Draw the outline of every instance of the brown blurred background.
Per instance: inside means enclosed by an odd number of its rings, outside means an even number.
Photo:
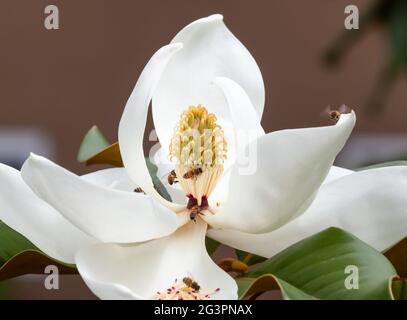
[[[261,68],[266,86],[266,105],[262,123],[267,131],[288,128],[317,125],[327,122],[319,116],[328,104],[334,107],[344,103],[356,110],[358,118],[356,133],[379,133],[402,134],[407,131],[405,118],[407,95],[405,79],[400,79],[386,102],[385,112],[378,117],[369,117],[364,108],[386,56],[385,37],[380,30],[371,29],[349,53],[341,65],[333,69],[327,69],[322,62],[321,55],[338,33],[344,31],[344,8],[350,1],[311,0],[307,1],[281,0],[201,0],[197,1],[181,0],[125,0],[119,1],[83,0],[57,1],[33,0],[0,0],[0,131],[4,136],[12,130],[29,129],[28,136],[33,136],[32,130],[40,130],[43,137],[47,135],[45,145],[35,146],[34,151],[50,157],[69,169],[80,173],[87,172],[86,168],[76,162],[76,154],[82,137],[92,125],[97,124],[112,142],[116,140],[118,122],[127,99],[143,67],[156,49],[169,42],[182,27],[195,19],[215,13],[222,13],[226,24],[251,52]],[[58,5],[60,13],[60,30],[46,30],[44,26],[44,7],[50,4]],[[366,0],[352,0],[362,10],[370,3]],[[28,146],[36,143],[28,138]],[[6,152],[4,145],[0,151]]]
[[[337,107],[343,103],[356,110],[358,121],[352,140],[339,159],[340,164],[351,167],[364,163],[368,159],[384,159],[407,153],[406,104],[407,100],[406,79],[400,77],[386,101],[384,111],[378,116],[369,115],[365,105],[387,56],[386,38],[382,29],[372,28],[352,49],[337,68],[327,68],[322,61],[322,55],[338,34],[344,31],[345,7],[350,0],[310,0],[306,1],[282,0],[123,0],[119,1],[107,0],[0,0],[0,161],[19,167],[30,150],[49,157],[71,170],[82,173],[92,170],[77,163],[76,156],[81,139],[92,125],[97,124],[112,142],[117,139],[117,127],[125,103],[144,65],[158,48],[168,43],[181,28],[195,19],[215,13],[223,13],[225,22],[235,35],[245,44],[257,61],[262,71],[266,88],[266,105],[262,123],[267,131],[289,128],[312,126],[330,123],[320,115],[327,105]],[[50,4],[58,5],[60,18],[60,30],[45,30],[44,25],[44,8]],[[67,282],[69,294],[61,293],[65,297],[91,297],[90,292],[78,293],[77,286],[84,287],[80,280]],[[42,292],[42,277],[22,282],[21,294],[30,297],[31,281],[37,282]],[[351,0],[362,11],[372,1],[364,0]],[[37,298],[48,295],[37,291]]]

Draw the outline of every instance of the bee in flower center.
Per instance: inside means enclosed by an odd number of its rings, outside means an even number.
[[[183,176],[184,179],[191,179],[196,177],[203,173],[203,171],[201,167],[197,167],[199,168],[193,168],[185,173]]]
[[[201,214],[201,210],[199,206],[198,205],[194,205],[191,209],[190,214],[190,218],[191,220],[196,221],[196,216],[199,214]]]
[[[190,211],[190,220],[196,222],[196,217],[199,215],[203,215],[203,212],[200,210],[206,210],[209,206],[208,200],[206,196],[202,196],[201,201],[201,205],[198,205],[198,202],[196,198],[191,194],[189,195],[188,196],[188,202],[187,207]]]
[[[211,299],[212,295],[216,294],[220,291],[220,287],[213,290],[208,290],[202,289],[198,282],[194,280],[192,276],[187,276],[181,279],[183,280],[179,282],[177,278],[175,281],[170,287],[165,290],[156,292],[155,298],[159,300],[206,300]]]
[[[199,284],[191,278],[189,277],[184,277],[183,280],[184,284],[191,288],[197,292],[199,292],[200,288]]]

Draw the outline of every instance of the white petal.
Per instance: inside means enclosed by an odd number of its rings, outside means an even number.
[[[230,186],[230,181],[232,169],[230,168],[224,171],[216,185],[214,190],[210,196],[210,203],[214,210],[215,209],[221,207],[224,203],[224,202],[228,197]]]
[[[214,83],[219,86],[225,96],[230,113],[233,126],[232,132],[225,130],[225,137],[228,142],[228,162],[225,167],[235,162],[235,156],[241,154],[249,143],[264,135],[265,132],[261,125],[260,120],[251,102],[249,97],[242,87],[232,80],[224,77],[219,77],[214,80]],[[231,134],[233,134],[233,138],[231,138]]]
[[[145,162],[143,147],[144,134],[149,106],[153,93],[162,74],[168,62],[174,54],[182,48],[182,44],[172,44],[161,48],[155,53],[145,67],[138,80],[133,91],[128,100],[119,125],[119,141],[120,149],[125,168],[127,169],[129,175],[146,193],[156,197],[160,202],[175,211],[179,211],[183,210],[183,206],[173,204],[161,197],[155,189]]]
[[[215,215],[206,215],[205,219],[212,227],[234,229],[251,233],[262,233],[272,231],[306,210],[326,176],[337,154],[342,148],[353,128],[355,123],[355,116],[353,112],[342,116],[336,125],[323,127],[277,131],[261,137],[248,146],[246,154],[251,155],[249,165],[245,167],[237,163],[232,170],[228,199]],[[244,171],[252,170],[251,175],[244,175]]]
[[[212,296],[213,299],[237,299],[237,289],[236,282],[213,262],[206,252],[205,241],[206,223],[198,219],[197,223],[188,223],[173,234],[165,238],[155,240],[135,246],[122,246],[111,244],[101,244],[81,250],[77,255],[76,261],[79,272],[92,291],[99,297],[103,299],[119,299],[126,297],[145,299],[153,299],[157,291],[163,291],[172,286],[175,280],[180,281],[185,277],[191,277],[198,282],[203,291],[220,288],[220,291]]]
[[[127,171],[123,168],[110,168],[106,169],[97,171],[81,176],[82,179],[100,186],[117,190],[126,191],[132,192],[137,186],[130,178],[127,173]]]
[[[220,87],[226,99],[230,112],[233,125],[236,129],[234,129],[253,133],[249,142],[265,134],[264,130],[261,125],[259,118],[248,95],[240,85],[231,79],[224,77],[219,77],[214,80],[215,84]]]
[[[171,136],[177,121],[182,113],[188,106],[201,104],[207,107],[208,111],[214,113],[220,119],[230,123],[230,116],[227,104],[222,92],[213,84],[213,80],[218,77],[227,77],[238,83],[247,92],[260,120],[264,106],[264,86],[261,73],[253,57],[243,45],[227,28],[223,22],[223,17],[217,14],[193,22],[180,31],[171,42],[174,43],[183,43],[184,47],[169,63],[153,97],[153,117],[158,136],[161,143],[165,147],[169,146]]]
[[[170,234],[178,227],[178,215],[161,205],[152,198],[145,195],[133,192],[128,192],[110,189],[90,183],[50,161],[40,156],[32,155],[24,164],[22,170],[22,176],[25,181],[38,196],[50,204],[81,230],[104,242],[114,242],[123,243],[144,241]]]
[[[252,234],[231,230],[210,230],[208,235],[228,245],[263,256],[270,257],[291,245],[303,239],[329,227],[339,227],[353,234],[380,251],[385,249],[407,236],[407,198],[404,193],[407,188],[407,167],[399,166],[368,170],[352,174],[322,186],[312,206],[302,215],[278,229],[272,232],[264,234]]]
[[[26,237],[35,245],[44,252],[55,259],[68,263],[74,263],[74,257],[76,252],[81,248],[97,242],[74,226],[68,221],[56,210],[36,196],[28,186],[24,183],[19,171],[0,163],[0,219],[9,226]]]
[[[332,166],[330,170],[323,183],[328,183],[336,180],[350,174],[354,173],[354,171],[347,169],[335,166]]]

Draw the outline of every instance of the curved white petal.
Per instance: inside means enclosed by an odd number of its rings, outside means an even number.
[[[184,47],[169,63],[153,96],[153,117],[158,136],[161,143],[165,147],[169,145],[172,132],[180,115],[188,106],[201,104],[207,107],[208,111],[214,113],[219,118],[226,122],[230,121],[230,115],[226,101],[221,90],[213,84],[213,80],[218,77],[227,77],[238,83],[248,95],[253,104],[259,119],[261,118],[264,106],[264,86],[261,73],[254,59],[244,46],[228,29],[223,22],[223,16],[216,14],[193,22],[180,31],[173,39],[171,43],[183,43]]]
[[[216,210],[223,206],[224,202],[228,197],[229,192],[230,188],[230,181],[232,170],[233,169],[229,168],[224,171],[210,196],[210,203],[212,210]]]
[[[249,97],[242,87],[233,80],[223,77],[218,77],[213,82],[222,90],[228,105],[233,126],[233,130],[225,130],[225,137],[228,142],[228,163],[225,164],[227,167],[235,162],[237,155],[241,154],[249,143],[264,135],[265,132],[261,125],[258,115],[251,102]],[[233,133],[233,137],[229,136]]]
[[[291,245],[303,239],[329,227],[339,227],[353,234],[380,251],[385,249],[407,236],[407,198],[405,194],[407,187],[407,167],[400,166],[368,170],[351,174],[330,183],[322,186],[315,200],[309,209],[302,215],[278,229],[272,232],[264,234],[252,234],[231,230],[210,230],[208,234],[215,239],[231,246],[263,256],[270,257]]]
[[[265,134],[265,132],[261,125],[260,119],[257,114],[249,97],[242,87],[234,81],[225,77],[219,77],[214,80],[214,82],[222,91],[229,107],[231,118],[235,131],[236,141],[239,141],[239,147],[243,149],[237,149],[238,153],[244,150],[245,145],[241,143],[240,139],[242,138],[240,132],[245,136],[247,136],[244,142],[247,144]]]
[[[119,125],[119,141],[120,149],[124,165],[127,170],[129,175],[146,193],[156,197],[161,203],[175,211],[182,211],[184,207],[170,202],[161,197],[154,187],[147,167],[145,161],[143,146],[144,135],[150,101],[160,78],[172,56],[182,48],[182,44],[175,43],[163,47],[155,53],[145,67],[138,80],[128,100]]]
[[[355,113],[343,114],[336,125],[323,127],[277,131],[263,136],[248,145],[246,154],[250,156],[248,166],[239,164],[240,156],[232,171],[228,199],[215,215],[205,215],[205,219],[212,227],[234,229],[251,233],[262,233],[272,231],[305,211],[310,204],[332,165],[335,157],[342,148],[353,128],[355,123]]]
[[[219,292],[211,296],[214,299],[237,299],[237,289],[236,282],[213,262],[206,252],[205,243],[206,223],[198,219],[196,224],[191,222],[187,224],[168,237],[133,246],[122,246],[111,244],[101,244],[81,250],[76,257],[76,264],[81,275],[92,291],[99,297],[103,299],[120,299],[124,297],[138,299],[153,299],[158,291],[164,292],[173,285],[175,280],[180,281],[185,277],[192,277],[201,287],[202,292],[220,288]]]
[[[355,171],[344,168],[335,166],[332,166],[330,170],[323,183],[325,184],[336,180],[350,174],[355,173],[353,172]]]
[[[101,186],[117,190],[126,191],[132,192],[137,186],[130,178],[127,173],[127,171],[123,168],[110,168],[106,169],[97,171],[87,174],[81,176],[81,179],[92,183]]]
[[[83,247],[88,246],[97,242],[96,240],[81,231],[73,225],[58,212],[44,201],[37,197],[29,187],[24,183],[19,171],[0,163],[0,219],[9,226],[26,237],[36,246],[48,255],[55,259],[68,263],[74,263],[74,257],[77,251]]]
[[[25,181],[37,195],[55,208],[77,227],[103,242],[113,242],[124,243],[145,241],[170,234],[177,229],[179,222],[179,217],[173,212],[160,204],[150,197],[139,193],[114,190],[91,183],[40,156],[31,155],[22,167],[22,176]]]

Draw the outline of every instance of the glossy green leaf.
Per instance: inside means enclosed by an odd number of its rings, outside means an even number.
[[[270,274],[311,296],[321,299],[391,299],[388,287],[388,280],[397,273],[392,265],[382,254],[352,235],[337,228],[330,228],[303,240],[293,245],[272,258],[253,267],[246,277],[256,278],[261,276]],[[353,271],[345,272],[348,266],[358,269],[358,289],[347,289],[344,282],[357,274]]]
[[[81,143],[77,157],[79,162],[85,162],[109,146],[110,144],[99,128],[97,126],[93,126],[87,133]]]
[[[2,266],[14,256],[19,253],[25,250],[38,250],[33,244],[20,234],[15,231],[2,222],[0,222],[0,267]]]
[[[28,240],[20,234],[1,222],[0,223],[0,281],[2,281],[25,274],[42,274],[47,265],[57,265],[60,274],[76,274],[77,270],[74,266],[65,264],[53,259],[42,252],[37,248]]]
[[[239,299],[250,297],[257,294],[272,290],[280,290],[285,300],[315,300],[316,298],[312,296],[307,294],[299,289],[284,281],[274,276],[269,274],[270,275],[264,275],[257,278],[251,278],[247,277],[237,278],[236,280],[238,287],[238,293]]]

